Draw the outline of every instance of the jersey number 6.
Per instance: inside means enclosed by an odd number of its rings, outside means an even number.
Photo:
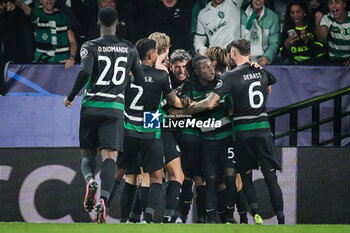
[[[260,108],[262,105],[264,101],[264,97],[261,91],[257,90],[253,91],[254,87],[258,86],[262,86],[261,85],[260,81],[256,81],[256,82],[251,83],[248,90],[249,96],[249,102],[251,107],[254,108]],[[259,97],[259,101],[256,105],[254,100],[255,96],[257,96]]]

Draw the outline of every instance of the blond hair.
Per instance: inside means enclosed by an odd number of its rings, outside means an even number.
[[[217,70],[224,70],[229,64],[229,58],[227,52],[226,54],[226,50],[221,48],[217,46],[213,46],[215,47],[208,48],[205,53],[204,56],[208,57],[212,62],[215,61],[217,62],[216,67]]]
[[[170,38],[167,34],[159,32],[155,32],[148,36],[150,37],[147,38],[154,40],[156,42],[156,46],[158,51],[158,54],[162,54],[163,53],[171,46],[170,42]]]

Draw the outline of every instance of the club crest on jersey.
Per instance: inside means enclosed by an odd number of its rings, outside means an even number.
[[[143,127],[146,128],[151,129],[155,129],[160,128],[160,120],[161,112],[160,114],[158,110],[155,112],[144,112],[143,115]]]
[[[82,48],[80,51],[80,56],[82,60],[88,53],[88,50],[86,48]]]
[[[219,80],[218,81],[214,89],[218,89],[223,85],[223,81],[221,79]]]

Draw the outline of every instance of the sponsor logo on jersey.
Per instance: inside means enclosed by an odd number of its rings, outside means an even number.
[[[144,128],[153,129],[160,128],[160,120],[161,112],[160,114],[158,110],[155,112],[144,112],[143,117],[144,120],[143,125]]]
[[[45,41],[48,40],[48,36],[49,37],[47,33],[43,33],[42,35],[42,39]]]
[[[218,17],[221,19],[223,19],[225,16],[224,12],[220,11],[218,13]]]

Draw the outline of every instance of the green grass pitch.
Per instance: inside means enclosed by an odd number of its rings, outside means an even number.
[[[350,225],[283,225],[281,226],[277,225],[262,225],[264,226],[229,224],[167,224],[99,224],[85,223],[63,224],[15,223],[0,223],[0,232],[3,233],[208,233],[270,233],[346,233],[350,233]]]

